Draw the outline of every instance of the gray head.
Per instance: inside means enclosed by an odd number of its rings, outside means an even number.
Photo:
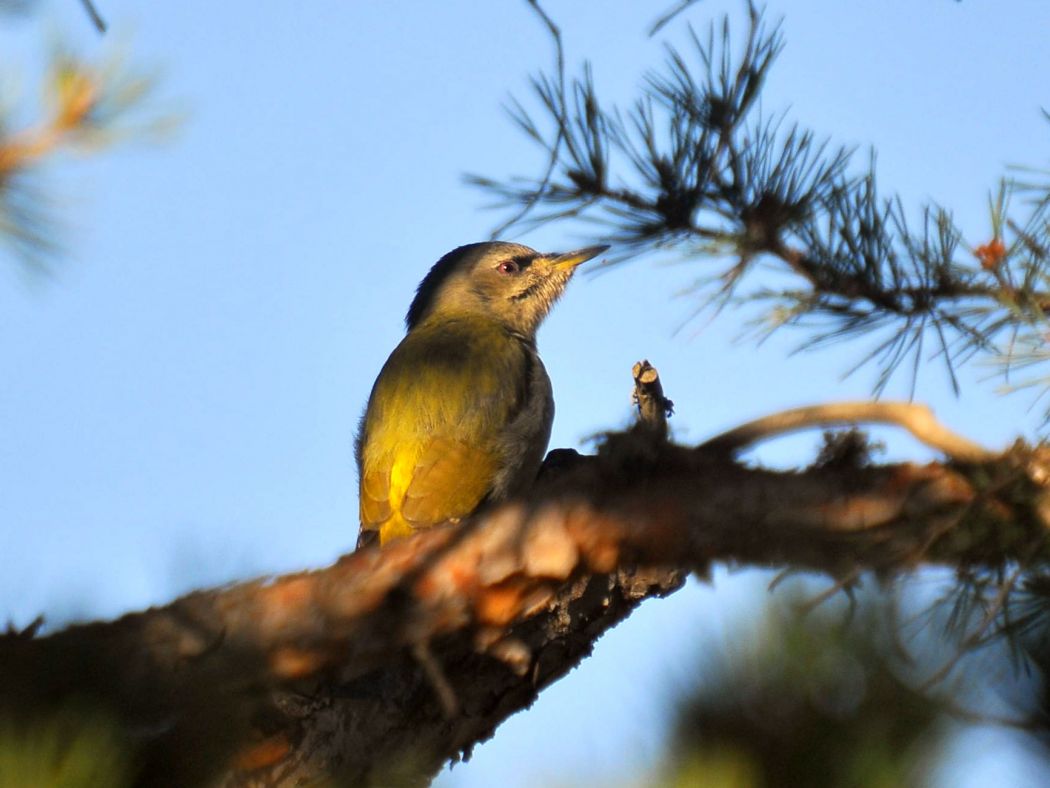
[[[440,259],[421,282],[406,317],[408,330],[428,321],[455,316],[486,315],[531,338],[566,286],[577,266],[605,251],[609,246],[592,246],[570,252],[545,254],[523,245],[503,242],[483,242],[458,247]]]

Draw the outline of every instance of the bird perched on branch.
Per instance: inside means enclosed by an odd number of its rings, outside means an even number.
[[[390,541],[424,528],[464,518],[484,502],[499,501],[527,489],[535,479],[549,440],[554,410],[551,384],[535,345],[537,329],[563,291],[577,266],[605,251],[608,246],[593,246],[566,253],[544,254],[516,243],[488,242],[461,246],[440,259],[421,282],[406,317],[407,335],[388,358],[373,387],[356,442],[359,483],[361,532],[357,546]]]

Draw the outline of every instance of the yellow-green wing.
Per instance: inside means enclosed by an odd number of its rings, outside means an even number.
[[[523,402],[527,381],[527,359],[520,341],[482,320],[418,327],[404,339],[386,363],[373,389],[363,425],[359,457],[361,531],[378,530],[381,542],[467,515],[481,503],[490,490],[501,462],[499,437]]]

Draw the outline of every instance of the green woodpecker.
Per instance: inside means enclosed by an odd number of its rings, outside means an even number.
[[[536,331],[566,286],[576,267],[606,250],[608,246],[594,246],[566,253],[543,254],[520,244],[488,242],[461,246],[440,259],[422,281],[406,316],[407,334],[385,363],[373,387],[355,444],[359,479],[361,534],[357,545],[383,544],[421,529],[464,518],[484,502],[498,501],[526,490],[533,483],[547,448],[554,412],[551,384],[536,348]]]

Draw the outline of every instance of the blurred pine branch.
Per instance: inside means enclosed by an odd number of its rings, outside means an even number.
[[[41,100],[37,108],[0,106],[0,239],[14,258],[30,271],[47,271],[61,253],[60,226],[49,204],[49,190],[43,182],[47,168],[69,154],[93,155],[127,141],[149,138],[173,129],[177,118],[157,112],[151,103],[156,90],[156,79],[128,67],[123,58],[115,54],[92,62],[60,47],[52,55],[41,89]],[[35,115],[35,120],[16,126],[14,116]]]
[[[968,653],[964,680],[951,685],[923,686],[920,676],[948,647],[933,628],[916,629],[910,643],[901,640],[899,600],[870,588],[815,610],[811,608],[811,582],[797,582],[793,590],[765,603],[763,613],[716,642],[708,643],[698,657],[695,679],[678,696],[672,734],[656,782],[650,774],[648,784],[741,788],[768,785],[843,786],[912,786],[940,784],[935,773],[951,764],[951,741],[960,721],[1000,723],[1002,735],[1027,751],[1024,766],[1034,775],[1050,766],[1050,750],[1044,741],[1046,705],[1029,696],[1039,682],[1033,675],[1011,681],[990,667],[1004,658],[997,653],[990,663]],[[1026,638],[1020,660],[1036,672],[1045,664],[1045,643]],[[1008,684],[1022,690],[1012,701],[1002,693]]]

